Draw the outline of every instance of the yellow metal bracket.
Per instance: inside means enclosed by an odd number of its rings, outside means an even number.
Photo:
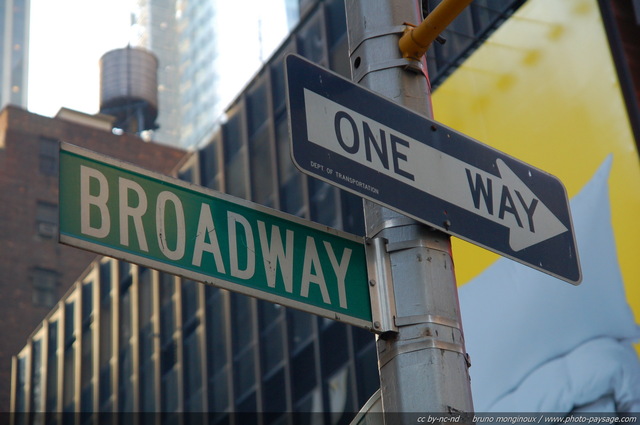
[[[425,54],[431,44],[448,25],[473,1],[471,0],[443,0],[424,20],[420,25],[416,26],[409,24],[404,24],[407,26],[402,36],[399,41],[399,47],[404,58],[418,60]]]

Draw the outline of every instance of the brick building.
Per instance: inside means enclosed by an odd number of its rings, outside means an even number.
[[[33,114],[14,106],[8,106],[0,114],[0,309],[3,313],[0,336],[0,411],[7,411],[9,406],[11,371],[11,358],[24,344],[25,339],[58,301],[68,288],[94,258],[94,254],[59,244],[57,227],[58,171],[57,167],[58,141],[65,141],[164,173],[170,173],[185,156],[185,151],[144,141],[135,136],[127,134],[117,135],[112,132],[109,116],[91,116],[64,109],[53,119]]]

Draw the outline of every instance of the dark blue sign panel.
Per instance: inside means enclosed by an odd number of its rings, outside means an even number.
[[[292,154],[296,166],[303,172],[385,206],[443,231],[574,284],[580,284],[581,273],[566,190],[557,178],[443,125],[413,112],[332,72],[326,70],[296,55],[289,55],[286,59]]]

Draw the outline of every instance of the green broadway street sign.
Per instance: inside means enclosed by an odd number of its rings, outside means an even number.
[[[252,203],[115,160],[63,142],[60,148],[60,241],[66,244],[255,297],[368,329],[372,329],[372,320],[364,244],[360,238]]]

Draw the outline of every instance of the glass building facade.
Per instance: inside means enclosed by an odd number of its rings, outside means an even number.
[[[0,3],[0,109],[9,103],[26,109],[27,103],[28,54],[30,0],[6,0]]]
[[[14,384],[13,410],[17,412],[31,411],[31,415],[15,415],[16,423],[69,423],[74,420],[84,423],[96,412],[162,412],[157,418],[164,423],[177,423],[181,412],[208,412],[208,423],[287,423],[293,417],[295,423],[346,423],[378,386],[375,348],[372,333],[269,303],[108,258],[95,262],[43,322],[14,362]]]
[[[136,0],[132,15],[132,44],[138,47],[142,47],[153,52],[158,59],[158,116],[157,121],[160,125],[153,133],[154,141],[175,145],[179,142],[181,132],[180,109],[179,59],[179,29],[176,11],[176,0]]]
[[[158,79],[159,114],[158,119],[159,127],[153,133],[153,139],[160,142],[187,147],[192,147],[202,142],[218,125],[225,108],[254,72],[265,62],[265,57],[275,48],[274,41],[264,40],[273,33],[285,35],[298,19],[298,0],[274,0],[258,2],[248,7],[238,7],[239,3],[217,0],[136,0],[132,15],[133,44],[153,52],[159,58]],[[280,9],[280,19],[273,23],[260,17],[261,12],[267,8]]]
[[[201,412],[210,424],[347,424],[379,386],[374,335],[357,328],[109,258],[97,259],[30,337],[24,349],[14,358],[12,386],[12,411],[29,413],[14,416],[17,423],[85,423],[99,412],[162,412],[142,419],[163,423],[180,423],[182,412]],[[343,75],[349,76],[344,0],[300,1],[301,20],[290,36],[227,110],[227,119],[188,160],[178,172],[179,178],[353,233],[364,234],[361,199],[299,173],[290,160],[283,57],[293,51]],[[523,1],[476,0],[443,35],[448,41],[431,49],[428,58],[432,86],[437,86],[488,34],[517,8]]]

